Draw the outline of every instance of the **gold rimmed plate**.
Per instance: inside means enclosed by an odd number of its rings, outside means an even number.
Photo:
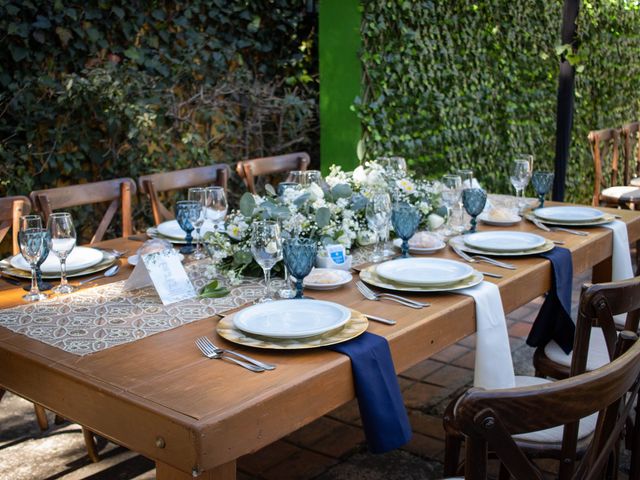
[[[518,251],[512,251],[508,252],[500,251],[482,250],[473,248],[466,244],[462,237],[454,237],[449,240],[449,244],[454,247],[469,253],[482,255],[499,256],[514,257],[534,255],[552,250],[555,246],[552,241],[545,239],[545,243],[540,247]]]
[[[554,220],[545,220],[536,216],[532,213],[527,213],[525,216],[526,219],[533,222],[534,220],[548,225],[552,225],[566,227],[592,227],[604,225],[610,223],[616,219],[615,215],[604,213],[603,217],[597,220],[585,222],[577,222]]]
[[[221,319],[216,328],[217,333],[223,338],[234,343],[246,346],[263,349],[294,350],[318,348],[345,342],[357,337],[366,331],[368,326],[368,320],[362,313],[352,310],[350,318],[344,326],[317,336],[302,338],[273,338],[256,335],[251,335],[236,328],[233,321],[233,315],[228,316]]]
[[[474,270],[472,275],[461,281],[447,285],[437,285],[427,286],[407,285],[393,282],[376,274],[376,265],[372,265],[360,271],[359,275],[361,280],[368,284],[378,287],[390,290],[425,293],[450,292],[474,286],[482,282],[484,276],[479,272]]]
[[[119,261],[117,257],[109,252],[102,251],[103,257],[100,262],[88,268],[67,273],[67,278],[79,277],[99,272],[105,270]],[[18,278],[31,279],[31,272],[10,267],[2,269],[3,274]],[[60,279],[60,273],[42,273],[42,279]]]

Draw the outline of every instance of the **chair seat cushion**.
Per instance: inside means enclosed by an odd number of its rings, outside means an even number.
[[[514,440],[523,440],[528,442],[543,443],[547,444],[551,443],[556,444],[562,441],[564,426],[560,425],[548,429],[513,435]],[[582,419],[579,424],[578,440],[584,438],[594,432],[596,426],[598,413],[597,412]],[[522,387],[552,383],[551,380],[536,377],[522,376],[516,376],[516,387]]]
[[[601,328],[597,327],[593,327],[591,332],[588,352],[588,356],[586,369],[589,371],[594,370],[610,362],[605,340]],[[568,367],[570,367],[572,359],[572,354],[566,354],[555,341],[550,341],[545,347],[544,352],[549,359],[558,364]]]
[[[602,198],[603,197],[616,198],[620,198],[623,194],[634,192],[638,190],[638,186],[615,186],[604,189],[601,193]]]
[[[630,184],[631,186],[640,187],[640,177],[635,177],[630,180]]]

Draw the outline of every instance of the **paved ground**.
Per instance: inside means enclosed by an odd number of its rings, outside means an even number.
[[[357,405],[354,401],[256,453],[241,458],[238,463],[240,480],[280,480],[307,479],[330,480],[387,480],[436,479],[442,476],[442,459],[444,446],[441,416],[450,399],[470,386],[473,376],[474,340],[471,336],[402,373],[399,378],[414,433],[412,441],[402,449],[383,455],[371,455],[366,450]],[[96,464],[91,463],[85,453],[81,430],[76,424],[54,426],[45,432],[40,432],[35,422],[31,404],[8,393],[0,405],[0,479],[23,480],[69,480],[154,479],[155,475],[153,463],[143,457],[111,443],[106,443],[101,451],[102,460]],[[538,299],[507,316],[507,322],[517,374],[532,374],[531,359],[533,351],[524,342],[542,299]],[[574,286],[574,304],[577,300],[578,287],[588,277],[581,277]]]

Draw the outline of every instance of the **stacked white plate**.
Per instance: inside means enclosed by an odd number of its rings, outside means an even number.
[[[66,268],[68,273],[78,272],[93,267],[102,261],[104,256],[103,252],[94,248],[77,246],[76,245],[67,258],[66,263]],[[45,274],[60,274],[60,261],[52,252],[48,256],[41,266],[41,271]],[[23,258],[20,253],[11,258],[10,263],[13,268],[30,272],[30,267],[27,261]]]
[[[308,338],[342,328],[351,317],[351,311],[344,306],[331,302],[307,299],[293,299],[268,302],[254,305],[240,311],[233,316],[233,323],[236,328],[250,335],[278,339]]]
[[[473,249],[490,252],[511,253],[536,250],[542,247],[546,244],[546,239],[539,235],[524,232],[506,231],[489,231],[465,235],[463,238],[465,245]]]
[[[527,217],[532,220],[536,220],[553,225],[564,226],[585,227],[596,226],[609,223],[615,219],[615,216],[601,211],[595,208],[579,206],[553,206],[555,207],[540,208],[532,211]]]
[[[169,239],[180,240],[185,240],[186,234],[179,225],[176,220],[172,220],[161,223],[157,228],[157,232],[161,235]],[[217,229],[214,223],[207,219],[203,224],[200,231],[201,235],[203,235],[208,232],[213,232]]]

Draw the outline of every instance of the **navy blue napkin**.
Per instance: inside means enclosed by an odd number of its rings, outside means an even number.
[[[403,401],[387,340],[380,336],[366,332],[350,341],[327,347],[332,350],[349,356],[351,360],[356,394],[367,441],[371,453],[383,453],[401,447],[410,440],[412,432],[407,413]]]
[[[568,249],[556,247],[550,251],[539,254],[541,256],[550,260],[553,272],[552,285],[533,325],[527,340],[527,344],[534,347],[543,347],[550,341],[554,339],[567,355],[572,352],[575,330],[575,325],[571,318],[571,301],[573,270],[571,253]]]

